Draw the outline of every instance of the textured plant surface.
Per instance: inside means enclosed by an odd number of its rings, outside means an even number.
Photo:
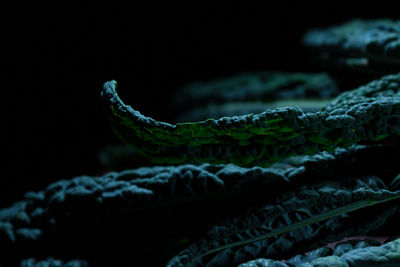
[[[26,259],[22,261],[21,260],[20,266],[23,267],[86,267],[90,266],[87,262],[80,260],[73,260],[66,262],[57,259],[51,258],[46,259],[42,260],[36,260],[32,258],[28,259]]]
[[[397,155],[400,148],[400,73],[385,76],[353,90],[342,93],[317,112],[305,112],[300,108],[291,106],[266,110],[262,113],[193,122],[170,124],[146,117],[121,101],[117,94],[115,81],[107,82],[100,93],[115,133],[137,152],[120,146],[109,147],[99,157],[108,168],[142,164],[166,164],[106,173],[99,177],[82,176],[53,183],[41,191],[26,193],[22,200],[0,211],[0,266],[63,266],[67,267],[100,266],[277,266],[285,267],[303,266],[400,266],[399,224],[400,220],[400,164]],[[189,86],[183,98],[200,106],[211,101],[216,103],[265,99],[272,100],[315,95],[319,97],[330,96],[336,90],[326,75],[259,73],[205,85]],[[354,21],[326,31],[313,31],[305,37],[307,45],[326,51],[391,65],[398,62],[398,24],[390,21]],[[331,244],[347,237],[375,234],[392,237],[385,243],[367,239],[340,242],[332,249]],[[136,152],[148,159],[139,157]]]
[[[299,248],[310,250],[316,246],[348,235],[363,234],[379,227],[398,210],[398,201],[391,199],[399,196],[400,171],[396,159],[389,157],[399,146],[380,146],[356,146],[346,149],[338,149],[331,153],[326,152],[305,158],[300,166],[287,169],[273,168],[242,168],[235,165],[190,165],[143,168],[116,173],[109,173],[102,177],[90,177],[84,176],[51,184],[44,191],[27,193],[25,199],[0,212],[0,246],[7,248],[4,258],[12,261],[14,255],[23,258],[35,257],[42,258],[50,256],[66,259],[84,258],[94,265],[118,266],[131,261],[131,254],[135,254],[135,260],[146,262],[150,265],[163,265],[175,254],[169,265],[194,262],[199,264],[218,261],[231,266],[259,257],[269,256],[273,258],[294,255]],[[321,221],[315,219],[320,214],[337,210],[340,217],[323,217]],[[201,257],[209,250],[231,244],[236,246]],[[342,208],[356,202],[355,208],[360,208],[359,212],[349,213]],[[302,221],[306,223],[303,227],[293,228],[294,224]],[[367,204],[382,200],[387,202],[371,206]],[[246,241],[238,247],[234,244],[238,241]],[[252,242],[255,237],[262,237],[260,241]],[[281,235],[267,237],[273,233]]]
[[[157,121],[143,115],[121,101],[116,92],[116,82],[112,81],[105,84],[102,93],[106,108],[109,112],[112,124],[117,135],[133,147],[138,152],[148,157],[155,163],[174,164],[189,162],[231,163],[243,166],[249,166],[253,165],[266,166],[281,159],[292,155],[311,154],[323,150],[331,151],[336,147],[345,147],[361,141],[375,141],[400,134],[400,85],[400,74],[386,76],[348,93],[341,95],[330,103],[323,111],[312,113],[304,113],[299,107],[290,107],[268,110],[260,114],[230,117],[226,117],[216,120],[211,119],[199,122],[171,124]]]
[[[261,72],[247,73],[228,78],[206,82],[196,83],[186,86],[176,92],[174,98],[174,102],[179,114],[177,121],[191,121],[202,120],[210,118],[220,118],[225,116],[242,115],[253,113],[260,113],[269,108],[292,106],[299,106],[306,111],[315,111],[320,109],[329,99],[338,95],[339,91],[333,79],[326,74],[322,73],[317,73],[313,74],[307,73]]]
[[[317,54],[319,63],[331,65],[335,65],[340,68],[349,67],[371,71],[392,72],[400,68],[400,21],[395,21],[382,19],[380,20],[355,20],[333,27],[312,30],[306,34],[303,40],[304,45],[312,49],[313,53],[320,51],[321,53]]]
[[[304,186],[293,192],[289,191],[265,205],[259,206],[250,210],[246,216],[232,219],[222,224],[214,226],[203,238],[180,253],[169,262],[169,266],[190,265],[206,265],[215,266],[220,264],[226,266],[234,266],[248,259],[260,257],[281,257],[292,254],[292,250],[310,248],[317,243],[326,243],[337,238],[368,232],[381,226],[389,216],[393,215],[399,208],[398,201],[390,204],[382,210],[382,206],[376,209],[371,208],[353,213],[348,213],[354,210],[365,208],[383,200],[398,200],[400,193],[397,189],[385,186],[382,179],[373,176],[360,179],[354,179],[328,180],[308,186]],[[395,177],[397,183],[400,176]],[[379,188],[378,184],[385,187]],[[388,198],[384,197],[388,193]]]
[[[325,98],[335,96],[338,92],[335,83],[327,74],[319,73],[315,74],[297,73],[267,72],[260,72],[256,73],[247,73],[235,76],[228,79],[221,79],[210,82],[196,83],[187,86],[178,92],[175,98],[178,106],[186,106],[206,104],[213,102],[256,101],[266,101],[289,98],[301,98],[310,97]]]
[[[299,255],[289,260],[285,263],[267,259],[258,259],[239,265],[239,267],[289,267],[293,266],[306,267],[329,266],[334,267],[357,266],[357,267],[378,266],[391,266],[395,267],[400,265],[400,238],[380,246],[372,240],[344,242],[340,244],[333,250],[327,247],[315,250],[306,256]]]

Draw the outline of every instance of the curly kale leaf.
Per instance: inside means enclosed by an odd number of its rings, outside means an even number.
[[[157,121],[149,117],[144,116],[130,106],[123,103],[116,93],[116,81],[106,82],[101,93],[106,109],[110,115],[111,123],[116,134],[139,153],[151,159],[154,163],[163,164],[177,164],[189,162],[206,162],[218,164],[225,163],[232,163],[242,166],[267,166],[288,156],[310,154],[325,150],[330,151],[337,147],[347,147],[354,143],[366,141],[377,141],[387,137],[400,135],[400,74],[389,75],[352,91],[341,95],[330,103],[323,111],[312,113],[304,113],[299,107],[287,107],[268,110],[260,114],[229,117],[224,117],[218,120],[210,119],[204,121],[172,124]]]
[[[299,255],[285,262],[262,258],[250,261],[239,265],[239,267],[290,267],[305,267],[328,266],[333,267],[356,266],[391,266],[395,267],[400,265],[400,238],[382,245],[369,241],[358,241],[353,246],[352,242],[347,242],[340,244],[349,248],[345,253],[338,253],[341,249],[336,247],[334,250],[325,247],[312,252],[306,257]]]
[[[392,60],[400,60],[400,21],[395,21],[387,19],[369,20],[363,20],[357,19],[332,27],[324,29],[314,29],[307,33],[304,38],[304,43],[307,45],[322,49],[333,50],[350,53],[359,56],[365,56],[369,55],[379,57],[391,57]]]
[[[36,260],[32,258],[27,259],[23,260],[20,263],[20,267],[87,267],[91,266],[86,262],[81,260],[73,260],[66,262],[57,259],[51,258],[50,258],[43,260]]]
[[[246,216],[229,220],[223,224],[214,226],[204,237],[181,252],[169,262],[168,266],[193,265],[203,266],[207,265],[234,266],[256,257],[280,257],[297,248],[310,248],[317,243],[326,243],[330,240],[360,233],[364,234],[381,226],[389,216],[393,215],[399,209],[400,190],[395,190],[388,187],[377,177],[365,177],[358,179],[335,181],[326,181],[309,186],[305,186],[294,192],[288,192],[273,202],[251,210]],[[386,201],[390,205],[372,207]]]
[[[41,191],[27,193],[24,199],[5,209],[0,210],[0,246],[5,248],[2,261],[28,258],[34,256],[42,259],[50,256],[61,259],[83,258],[95,266],[104,262],[111,267],[130,260],[132,256],[155,266],[163,264],[191,244],[207,236],[207,232],[224,233],[221,223],[227,220],[226,226],[229,232],[225,234],[212,234],[216,239],[209,248],[218,248],[217,243],[232,242],[243,234],[246,240],[250,240],[245,231],[257,234],[252,229],[262,225],[271,216],[271,228],[280,227],[290,216],[294,215],[306,220],[323,212],[367,198],[374,200],[383,200],[399,191],[400,171],[396,158],[389,157],[397,148],[380,146],[353,146],[347,149],[338,148],[332,153],[326,152],[305,158],[300,167],[285,169],[252,167],[244,168],[233,165],[192,165],[149,167],[110,173],[100,177],[83,176],[56,182]],[[381,205],[366,207],[366,214],[353,216],[346,221],[330,218],[325,232],[314,230],[317,234],[307,247],[329,238],[337,240],[341,235],[351,235],[365,233],[382,225],[394,211],[391,200],[384,210]],[[279,251],[286,251],[286,237],[270,248],[270,256]],[[281,234],[297,236],[301,242],[309,231],[299,229]],[[317,193],[325,201],[326,207],[318,207]],[[249,244],[234,249],[253,247]],[[259,223],[248,221],[258,217]],[[290,200],[297,196],[296,200],[290,206]],[[343,188],[340,194],[334,191],[339,188]],[[249,216],[248,209],[257,217]],[[355,182],[349,177],[358,177]],[[294,247],[304,247],[295,243]],[[333,232],[338,226],[340,231]],[[268,238],[268,243],[275,238]],[[260,235],[267,233],[260,231]]]
[[[339,92],[333,80],[326,73],[295,73],[273,72],[256,72],[252,73],[245,73],[229,78],[220,79],[208,82],[199,82],[187,85],[177,92],[175,97],[178,107],[184,106],[201,105],[212,103],[237,102],[258,101],[271,101],[281,99],[306,98],[307,97],[326,98],[336,96]]]
[[[329,67],[335,67],[339,70],[348,69],[353,69],[370,72],[370,74],[379,73],[393,73],[394,70],[399,70],[400,66],[400,21],[394,21],[389,19],[363,20],[357,19],[335,26],[326,28],[314,29],[306,33],[303,39],[303,44],[312,51],[311,57],[315,58],[319,65],[325,65]]]
[[[317,111],[319,107],[340,93],[334,81],[328,74],[322,73],[271,72],[253,72],[236,75],[231,77],[203,82],[198,82],[187,85],[179,90],[174,94],[173,101],[179,114],[177,120],[177,122],[203,120],[209,118],[219,118],[224,116],[243,115],[253,113],[260,113],[269,108],[298,105],[304,109]]]

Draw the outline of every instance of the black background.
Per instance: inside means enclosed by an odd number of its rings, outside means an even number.
[[[333,25],[354,18],[398,18],[398,8],[380,2],[370,6],[350,2],[322,1],[317,2],[295,1],[280,2],[260,1],[256,4],[244,0],[242,4],[221,4],[217,7],[214,2],[193,4],[154,2],[138,5],[131,1],[132,6],[103,5],[93,4],[69,6],[18,6],[3,10],[3,58],[1,63],[9,83],[4,83],[2,88],[3,130],[7,133],[3,140],[3,170],[0,183],[0,208],[18,199],[28,190],[40,190],[50,182],[83,174],[97,175],[103,172],[97,157],[98,153],[105,145],[121,143],[111,131],[100,103],[99,92],[104,82],[113,79],[119,82],[119,93],[122,99],[144,114],[167,122],[171,116],[169,97],[172,91],[186,83],[232,75],[246,71],[263,70],[311,71],[299,40],[308,28]]]

